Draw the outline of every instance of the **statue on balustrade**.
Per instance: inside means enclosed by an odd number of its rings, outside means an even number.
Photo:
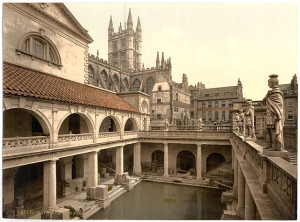
[[[198,130],[202,130],[203,122],[201,117],[199,117],[198,122]]]
[[[247,102],[247,107],[245,111],[244,110],[245,120],[245,136],[248,140],[252,140],[256,141],[255,129],[254,122],[254,107],[252,106],[252,102],[253,101],[249,100]]]
[[[266,115],[266,133],[267,151],[280,151],[284,150],[283,132],[284,120],[284,111],[283,94],[278,86],[279,81],[276,74],[269,75],[270,79],[268,81],[268,86],[271,88],[263,100],[263,104],[267,106]]]
[[[168,130],[169,128],[169,121],[167,117],[166,117],[164,122],[165,128],[165,130]]]
[[[245,135],[245,120],[243,111],[241,108],[239,115],[239,120],[238,124],[239,130],[239,135]]]
[[[238,113],[234,113],[233,120],[233,124],[232,122],[233,126],[233,132],[237,132],[238,134],[239,130],[239,114]]]

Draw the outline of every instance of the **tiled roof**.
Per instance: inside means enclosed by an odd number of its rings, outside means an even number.
[[[33,70],[19,66],[4,62],[3,65],[3,88],[4,94],[23,96],[58,101],[69,103],[79,104],[113,109],[134,112],[138,112],[134,107],[115,94],[110,92],[72,81]]]

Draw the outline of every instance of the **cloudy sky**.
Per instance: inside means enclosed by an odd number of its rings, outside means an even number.
[[[236,85],[239,77],[243,83],[244,97],[256,100],[262,100],[268,89],[267,82],[269,74],[275,73],[279,75],[280,84],[290,83],[293,75],[298,72],[297,68],[298,62],[298,42],[297,38],[298,28],[298,5],[294,3],[205,3],[201,2],[191,3],[108,3],[95,2],[91,3],[75,3],[67,2],[66,5],[76,18],[89,33],[94,40],[88,51],[95,56],[98,48],[101,57],[107,60],[108,36],[107,32],[110,15],[112,16],[115,32],[117,32],[120,21],[124,29],[124,16],[127,21],[129,7],[131,10],[135,29],[139,15],[141,21],[142,31],[142,60],[145,64],[145,68],[155,66],[156,52],[164,52],[165,58],[171,56],[173,81],[181,82],[182,74],[187,73],[189,84],[195,85],[198,81],[204,83],[207,88],[211,88]]]

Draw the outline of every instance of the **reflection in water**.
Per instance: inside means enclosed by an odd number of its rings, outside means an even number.
[[[116,219],[143,220],[165,220],[169,219],[184,220],[220,220],[222,213],[226,205],[221,203],[221,193],[224,191],[205,188],[193,187],[160,183],[148,182],[143,181],[135,187],[131,192],[127,192],[111,203],[109,207],[104,210],[100,210],[90,217],[89,219],[111,219],[118,220]]]

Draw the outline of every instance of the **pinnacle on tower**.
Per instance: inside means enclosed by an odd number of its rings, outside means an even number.
[[[156,67],[158,70],[159,66],[159,52],[157,51],[156,63]]]
[[[162,52],[161,65],[162,68],[164,68],[164,52]]]
[[[138,20],[136,29],[137,33],[138,31],[142,31],[140,21],[140,17],[138,17]]]
[[[129,9],[129,11],[127,23],[127,29],[133,29],[133,22],[131,14],[131,9]]]
[[[119,32],[122,32],[122,26],[120,21]]]
[[[169,57],[169,65],[170,69],[172,66],[171,61],[171,57]]]
[[[110,16],[110,20],[109,24],[108,31],[109,34],[113,34],[114,30],[112,19],[112,16]]]

